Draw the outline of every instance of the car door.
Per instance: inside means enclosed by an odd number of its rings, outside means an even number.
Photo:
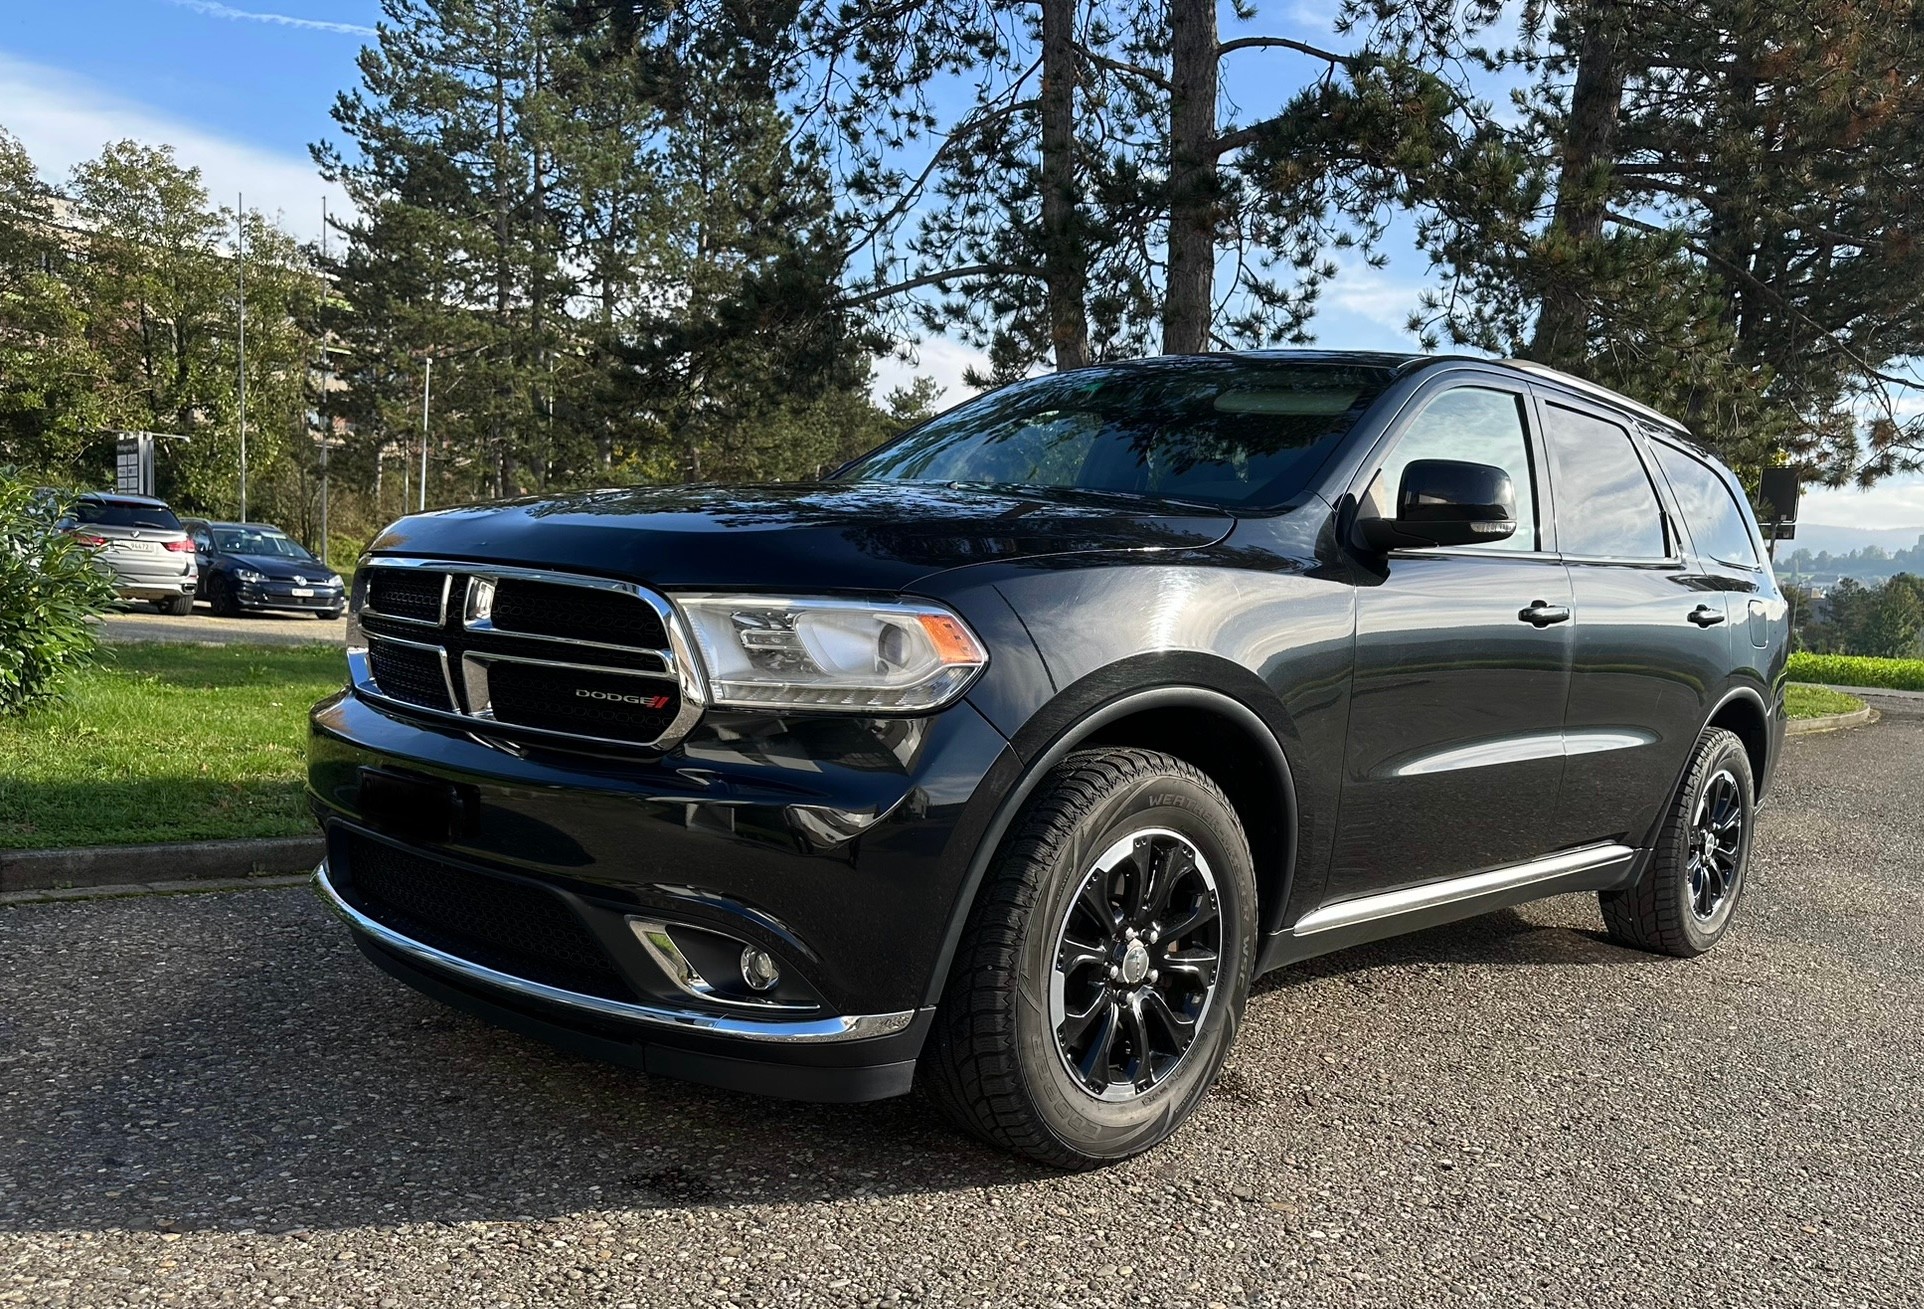
[[[1775,625],[1787,616],[1788,608],[1765,565],[1762,544],[1738,498],[1740,492],[1715,467],[1679,446],[1654,437],[1648,443],[1682,521],[1683,533],[1691,544],[1691,557],[1708,584],[1725,593],[1728,610],[1729,643],[1734,667],[1754,664],[1770,644]]]
[[[1411,549],[1357,558],[1353,694],[1335,847],[1327,897],[1331,901],[1522,862],[1546,852],[1545,831],[1559,794],[1563,762],[1560,737],[1571,659],[1570,588],[1548,532],[1547,487],[1526,387],[1478,373],[1471,381],[1445,379],[1419,398],[1351,485],[1363,504],[1393,504],[1402,469],[1415,459],[1460,460],[1502,466],[1514,482],[1519,529],[1510,539],[1468,547]]]
[[[1623,414],[1564,393],[1544,391],[1539,404],[1555,500],[1556,532],[1575,601],[1574,653],[1565,723],[1566,772],[1553,831],[1560,846],[1605,842],[1640,844],[1667,799],[1728,675],[1730,618],[1725,592],[1687,557],[1673,512],[1668,512],[1647,450]]]

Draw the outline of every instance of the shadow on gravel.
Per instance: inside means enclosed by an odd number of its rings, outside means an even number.
[[[1422,964],[1478,965],[1489,967],[1591,966],[1632,967],[1665,962],[1660,957],[1613,944],[1601,929],[1575,928],[1531,921],[1514,909],[1503,909],[1479,917],[1324,955],[1271,973],[1254,984],[1252,995],[1276,992],[1323,979],[1364,973],[1374,969]]]
[[[688,1085],[575,1058],[452,1011],[391,981],[364,962],[304,891],[154,900],[148,936],[131,935],[107,902],[14,909],[1,927],[0,1024],[0,1232],[119,1229],[282,1231],[404,1223],[545,1218],[586,1211],[849,1201],[872,1195],[1008,1186],[1050,1174],[959,1136],[920,1096],[854,1106],[794,1104]],[[35,942],[27,914],[64,918]]]
[[[0,1231],[74,1229],[281,1230],[547,1217],[594,1211],[859,1201],[863,1196],[997,1188],[1051,1175],[960,1136],[919,1096],[852,1107],[795,1104],[701,1088],[578,1059],[454,1012],[387,979],[365,963],[304,891],[96,903],[16,910],[0,923],[0,1133]],[[1288,988],[1308,980],[1415,963],[1503,965],[1633,964],[1642,958],[1576,929],[1542,926],[1508,911],[1294,966],[1258,983],[1254,1006],[1288,1004]]]

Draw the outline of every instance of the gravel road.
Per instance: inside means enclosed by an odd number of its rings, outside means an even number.
[[[303,889],[23,906],[0,912],[0,1304],[438,1306],[861,1304],[1396,1306],[1917,1305],[1924,1282],[1924,786],[1924,712],[1895,700],[1880,726],[1793,741],[1733,937],[1703,961],[1664,961],[1606,945],[1593,900],[1565,898],[1329,958],[1267,980],[1252,999],[1232,1068],[1196,1120],[1167,1147],[1127,1166],[1067,1177],[1020,1164],[955,1136],[915,1099],[858,1107],[793,1106],[675,1084],[572,1059],[445,1010],[368,968]]]
[[[199,644],[267,644],[274,645],[320,643],[343,645],[346,637],[346,619],[328,621],[301,613],[253,613],[230,618],[216,617],[202,604],[189,616],[162,615],[146,606],[112,611],[101,618],[103,640],[110,642],[149,642]]]

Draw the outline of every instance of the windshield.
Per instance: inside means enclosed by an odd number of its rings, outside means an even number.
[[[104,500],[84,499],[74,502],[70,514],[77,523],[103,526],[181,531],[179,520],[167,507],[133,501],[113,499]]]
[[[1276,507],[1293,499],[1393,377],[1387,368],[1246,359],[1202,358],[1083,370],[1027,380],[967,402],[842,470],[836,480],[903,481],[1073,488],[1202,502],[1228,507]]]
[[[282,533],[240,529],[215,529],[212,534],[218,553],[259,556],[276,556],[300,559],[313,558],[306,549]]]

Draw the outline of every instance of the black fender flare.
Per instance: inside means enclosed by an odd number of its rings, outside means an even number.
[[[1295,877],[1298,848],[1298,804],[1293,773],[1276,732],[1252,707],[1221,691],[1194,684],[1172,684],[1118,694],[1079,714],[1040,751],[1027,760],[1018,779],[996,807],[973,852],[951,911],[924,1003],[934,1005],[940,1000],[960,939],[990,865],[1008,831],[1036,789],[1051,770],[1080,745],[1108,725],[1149,709],[1194,708],[1219,714],[1236,722],[1266,755],[1281,783],[1283,867],[1275,873],[1274,892],[1264,897],[1269,904],[1258,931],[1259,942],[1280,925]],[[1259,888],[1266,884],[1264,870],[1257,870]]]

